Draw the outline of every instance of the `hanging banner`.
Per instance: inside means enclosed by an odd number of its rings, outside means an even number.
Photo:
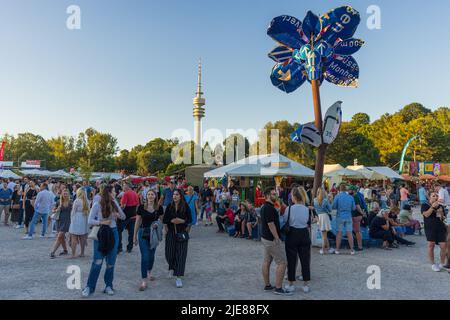
[[[409,162],[409,175],[412,176],[418,176],[418,166],[416,162]]]
[[[6,141],[3,141],[1,146],[0,153],[0,161],[3,161],[4,155],[4,150],[6,143]]]
[[[419,165],[419,173],[420,175],[424,175],[425,173],[425,164],[424,162],[420,162]]]
[[[450,174],[449,169],[449,165],[447,164],[441,164],[440,171],[441,175],[448,175]]]
[[[27,160],[24,162],[22,162],[21,167],[24,168],[40,168],[41,166],[41,161],[39,160]]]
[[[424,174],[428,174],[433,175],[434,173],[434,163],[432,162],[425,162],[424,167]]]
[[[433,173],[436,177],[437,176],[441,175],[441,169],[440,171],[441,166],[440,163],[436,163],[434,164]]]

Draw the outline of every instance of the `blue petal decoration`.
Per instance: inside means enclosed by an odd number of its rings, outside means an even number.
[[[273,69],[271,75],[271,81],[274,86],[287,93],[291,93],[300,87],[306,80],[306,73],[302,65],[292,60],[289,64],[276,64]]]
[[[293,53],[292,49],[288,48],[284,46],[277,46],[279,47],[275,47],[268,55],[271,59],[278,63],[283,63],[287,61],[292,58]]]
[[[343,6],[334,9],[329,12],[324,14],[320,17],[320,21],[322,29],[321,34],[322,34],[321,38],[333,46],[338,38],[343,39],[351,38],[354,34],[361,20],[359,12],[354,9],[350,6]]]
[[[276,17],[272,20],[268,29],[267,34],[273,39],[283,45],[290,48],[294,49],[298,49],[306,43],[300,36],[302,22],[298,19],[294,17],[286,15]]]
[[[352,38],[350,38],[340,42],[335,46],[334,50],[337,55],[351,55],[357,52],[364,44],[364,40]]]
[[[359,67],[355,59],[351,56],[346,56],[344,57],[339,57],[331,63],[324,75],[325,79],[331,83],[339,86],[348,87],[358,87]]]
[[[302,30],[306,38],[310,41],[311,41],[311,35],[313,39],[318,35],[320,34],[321,28],[319,17],[312,12],[308,11],[303,21],[302,28]]]

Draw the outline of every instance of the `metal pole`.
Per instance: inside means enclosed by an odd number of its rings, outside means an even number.
[[[321,144],[317,150],[315,166],[315,173],[312,197],[314,198],[316,194],[318,188],[320,188],[322,184],[323,174],[324,169],[326,148],[328,146],[325,144]],[[315,125],[321,136],[322,134],[322,127],[323,129],[321,107],[319,85],[319,80],[312,80],[311,82],[312,88],[314,109],[315,119]]]

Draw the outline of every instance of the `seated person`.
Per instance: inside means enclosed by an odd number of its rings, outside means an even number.
[[[390,225],[390,217],[389,219],[390,210],[386,209],[382,209],[378,214],[371,222],[369,232],[370,237],[374,239],[383,239],[383,248],[386,250],[391,250],[391,248],[398,248],[398,245],[393,242],[395,241],[410,246],[416,244],[399,237],[394,233],[392,228]]]
[[[421,225],[419,221],[414,219],[413,219],[411,207],[408,203],[407,205],[403,206],[405,207],[400,211],[399,216],[399,221],[405,226],[412,228],[415,234],[417,231],[420,236],[421,234]]]
[[[233,210],[230,209],[230,203],[228,202],[224,202],[224,207],[225,211],[222,211],[217,215],[216,220],[219,229],[217,233],[221,233],[225,232],[225,227],[228,227],[234,224],[234,214]]]
[[[376,202],[372,202],[371,209],[371,210],[368,215],[368,224],[370,227],[370,225],[372,221],[374,217],[375,218],[380,211],[380,207],[379,203],[375,201]]]
[[[247,213],[245,220],[248,233],[248,235],[247,239],[251,240],[252,239],[253,229],[256,228],[257,228],[258,220],[257,214],[255,209],[249,201],[246,202],[248,210]]]
[[[390,218],[390,225],[394,232],[394,234],[398,234],[402,239],[405,235],[406,231],[406,226],[403,224],[399,222],[398,217],[400,210],[398,207],[395,206],[390,209],[389,220]]]
[[[236,232],[234,236],[234,238],[239,237],[243,238],[244,237],[246,222],[246,218],[248,210],[247,206],[243,203],[239,204],[239,208],[236,213],[234,223]]]

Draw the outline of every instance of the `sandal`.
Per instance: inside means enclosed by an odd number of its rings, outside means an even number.
[[[68,255],[68,251],[66,250],[65,250],[61,252],[60,251],[59,256],[61,256]]]
[[[150,275],[149,278],[150,281],[155,281],[156,278],[152,275]]]
[[[392,248],[388,247],[390,246],[386,246],[382,248],[384,249],[382,250],[392,251]]]
[[[56,257],[54,252],[52,252],[51,254],[50,252],[50,257],[51,259],[55,259]]]

